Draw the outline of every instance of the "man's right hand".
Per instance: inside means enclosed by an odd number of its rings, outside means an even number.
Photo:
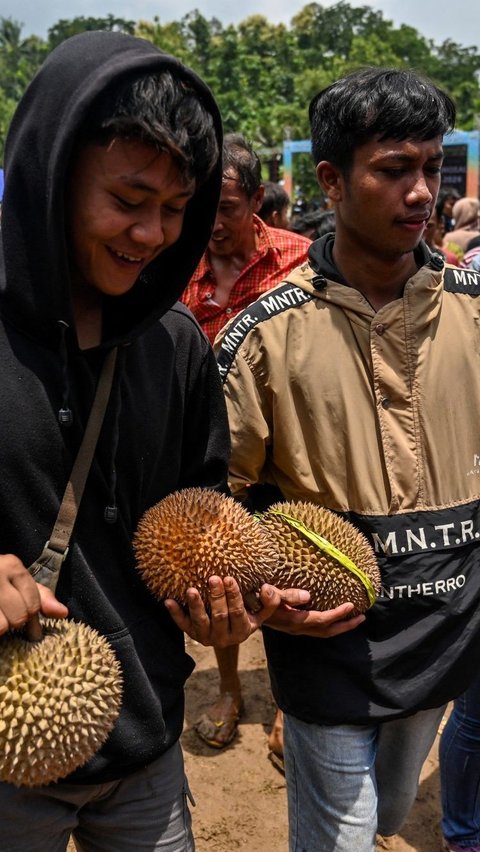
[[[65,618],[68,614],[68,609],[59,601],[49,589],[36,583],[23,564],[16,556],[10,554],[0,555],[0,636],[12,629],[17,629],[23,626],[35,613],[40,612],[46,616],[54,618]]]

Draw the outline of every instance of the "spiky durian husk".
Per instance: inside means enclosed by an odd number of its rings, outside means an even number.
[[[200,488],[187,488],[169,495],[146,512],[140,521],[134,539],[134,546],[138,567],[147,585],[158,599],[170,597],[185,605],[187,588],[196,587],[206,604],[208,601],[208,579],[213,575],[235,577],[243,594],[257,590],[267,580],[279,560],[276,547],[260,524],[234,499],[212,490]]]
[[[47,784],[63,778],[88,761],[105,742],[120,712],[122,685],[120,666],[108,642],[93,629],[83,624],[69,621],[47,619],[42,623],[44,638],[38,643],[30,642],[20,634],[6,634],[0,641],[0,780],[27,787]]]
[[[280,553],[279,565],[269,581],[281,589],[296,587],[306,589],[312,594],[308,609],[327,610],[346,602],[354,603],[354,614],[368,610],[370,604],[367,592],[361,580],[334,558],[321,550],[280,516],[273,514],[274,509],[298,520],[306,527],[329,541],[368,576],[377,596],[380,590],[380,574],[373,548],[363,534],[352,524],[325,508],[306,502],[283,502],[274,504],[262,517],[262,522],[276,543]]]

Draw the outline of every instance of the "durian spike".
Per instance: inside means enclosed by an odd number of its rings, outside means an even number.
[[[353,614],[364,612],[372,605],[381,588],[381,576],[375,553],[369,541],[353,524],[334,512],[313,503],[297,501],[273,504],[261,517],[261,521],[277,544],[280,554],[279,565],[270,582],[281,589],[292,585],[307,589],[311,596],[308,609],[328,610],[348,601],[354,604]]]
[[[41,642],[43,638],[43,630],[39,615],[37,612],[29,620],[26,624],[25,629],[25,636],[27,640],[32,643]]]
[[[25,632],[14,631],[0,638],[0,780],[21,787],[33,787],[56,782],[86,763],[102,746],[112,730],[121,708],[122,680],[120,665],[107,640],[91,627],[64,619],[41,619],[42,641],[29,642]]]
[[[279,558],[278,549],[265,530],[242,505],[229,496],[207,488],[192,487],[171,493],[149,509],[139,521],[133,542],[138,569],[151,592],[159,599],[173,598],[183,605],[187,604],[187,589],[193,586],[197,588],[208,609],[209,603],[209,578],[214,575],[222,577],[231,576],[236,580],[245,599],[250,592],[256,593],[276,568]],[[255,598],[246,604],[254,611],[261,607]]]

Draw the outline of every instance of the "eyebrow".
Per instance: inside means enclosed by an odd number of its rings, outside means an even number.
[[[120,175],[120,179],[128,186],[133,189],[144,191],[152,195],[156,194],[157,190],[149,184],[140,178],[132,177],[129,175]],[[194,188],[190,189],[186,189],[175,194],[175,196],[180,198],[184,197],[188,198],[194,195]]]
[[[392,151],[393,152],[387,152],[382,154],[378,157],[378,161],[389,160],[408,163],[413,161],[417,159],[417,155],[405,153]],[[429,161],[434,160],[434,161],[443,160],[444,156],[443,149],[427,158]]]

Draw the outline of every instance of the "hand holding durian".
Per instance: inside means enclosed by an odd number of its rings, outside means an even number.
[[[1,556],[0,561],[0,584],[2,591],[0,654],[0,780],[27,787],[48,784],[66,776],[89,760],[106,740],[120,711],[122,689],[120,667],[107,641],[89,626],[57,618],[40,620],[35,613],[21,632],[4,632],[18,620],[22,610],[41,607],[45,615],[64,616],[68,611],[48,589],[38,586],[19,560],[11,556]]]
[[[208,580],[213,575],[234,577],[244,597],[256,593],[265,581],[284,591],[293,587],[309,591],[310,597],[309,609],[330,610],[348,602],[352,603],[349,613],[355,615],[365,612],[373,603],[380,589],[380,575],[374,553],[368,541],[353,525],[326,509],[307,503],[278,503],[256,519],[232,498],[207,489],[189,488],[169,495],[144,514],[133,541],[139,569],[150,590],[160,599],[173,598],[185,606],[189,587],[196,587],[206,604],[208,599]]]
[[[144,581],[158,599],[164,600],[172,616],[179,627],[202,644],[221,647],[242,642],[268,618],[273,614],[282,601],[294,606],[305,603],[309,595],[298,590],[287,590],[281,593],[266,584],[278,561],[277,548],[254,518],[236,501],[215,491],[199,488],[189,488],[169,495],[145,513],[138,526],[134,541],[137,562]],[[250,612],[245,609],[242,597],[247,600]]]
[[[145,513],[135,534],[134,545],[138,566],[146,584],[158,599],[171,599],[166,603],[178,626],[191,634],[196,624],[203,644],[214,644],[215,635],[226,636],[225,644],[241,641],[267,618],[276,628],[313,635],[333,635],[356,627],[380,590],[380,575],[371,546],[355,527],[327,510],[308,503],[278,503],[256,519],[232,498],[207,489],[191,488],[169,495]],[[15,624],[16,608],[10,604],[0,610],[0,676],[0,779],[23,787],[56,782],[87,762],[106,740],[120,711],[122,684],[119,664],[106,640],[88,626],[64,620],[31,621],[27,631],[4,633]],[[38,587],[18,559],[0,556],[0,591],[10,584],[15,594],[0,595],[0,601],[18,598],[18,587],[40,596],[43,615],[64,616],[67,610],[46,590]],[[324,633],[318,632],[318,614],[290,609],[299,605],[310,610],[326,610]],[[241,596],[259,601],[261,612],[246,616]],[[284,620],[271,618],[283,601]],[[221,626],[214,634],[218,614]],[[355,614],[349,623],[340,620]],[[27,610],[39,610],[29,602]],[[225,612],[231,625],[225,628]]]

